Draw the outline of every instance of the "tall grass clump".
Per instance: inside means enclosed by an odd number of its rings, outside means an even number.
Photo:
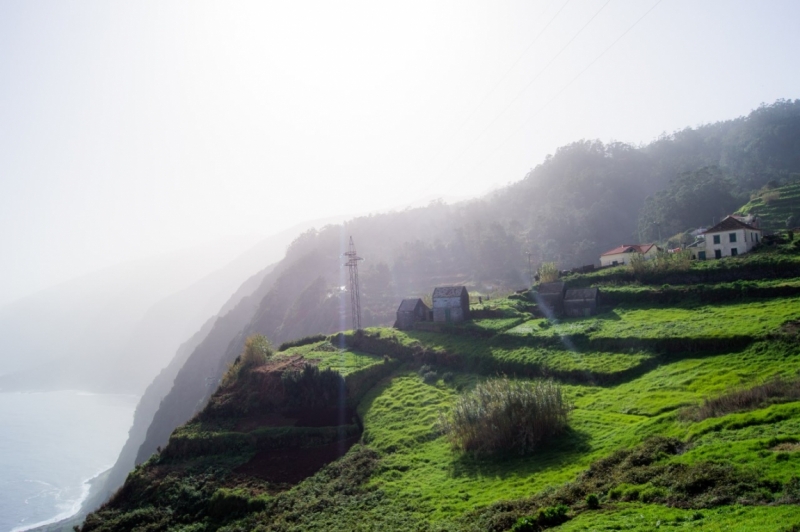
[[[540,282],[543,283],[556,282],[559,278],[559,272],[557,266],[555,262],[544,262],[539,266],[538,271]]]
[[[450,413],[440,415],[440,426],[447,435],[454,449],[480,456],[512,452],[521,454],[533,451],[543,441],[566,430],[571,407],[565,399],[560,386],[551,381],[521,382],[503,377],[478,384],[474,389],[460,397]]]
[[[630,258],[629,266],[635,277],[638,281],[647,280],[653,280],[662,275],[677,272],[683,272],[688,271],[691,267],[691,252],[687,250],[674,253],[660,251],[650,258],[646,258],[643,254],[636,253]]]
[[[242,372],[254,368],[265,365],[269,359],[273,354],[272,347],[268,339],[264,336],[259,334],[251,336],[246,339],[243,351],[229,367],[222,380],[223,387],[228,387],[237,382]]]

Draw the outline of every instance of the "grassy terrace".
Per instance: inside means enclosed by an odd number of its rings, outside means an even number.
[[[777,188],[766,191],[742,207],[739,212],[743,214],[757,213],[762,221],[762,226],[769,230],[785,229],[785,222],[788,217],[793,214],[797,216],[800,211],[800,182],[795,182]]]
[[[774,331],[786,322],[800,318],[800,297],[760,300],[711,305],[702,305],[695,302],[667,308],[661,307],[622,305],[609,312],[590,318],[566,319],[554,325],[544,319],[529,320],[509,330],[507,334],[538,337],[560,337],[584,333],[590,338],[663,338],[668,337],[679,338],[746,336],[761,337]]]
[[[301,356],[360,380],[366,392],[358,397],[357,411],[363,426],[360,442],[341,459],[288,490],[230,473],[252,458],[253,448],[268,449],[272,442],[303,434],[255,428],[237,451],[237,421],[224,419],[215,426],[194,424],[177,431],[211,450],[202,458],[168,453],[139,469],[130,482],[141,488],[130,513],[105,513],[109,530],[124,523],[161,523],[158,529],[206,531],[273,530],[509,530],[515,519],[561,502],[567,505],[566,521],[554,530],[653,530],[657,528],[701,530],[792,530],[800,521],[800,401],[779,398],[697,421],[684,414],[705,400],[759,385],[778,375],[794,380],[800,373],[800,348],[796,328],[784,325],[800,318],[800,295],[735,299],[711,304],[691,297],[664,303],[620,304],[598,316],[554,322],[531,318],[530,304],[515,296],[472,307],[483,314],[471,323],[437,332],[373,328],[361,335],[345,334],[349,349],[339,349],[337,337],[289,348],[274,356],[278,360]],[[507,375],[548,375],[560,381],[572,408],[569,431],[530,454],[477,459],[452,450],[437,421],[462,394],[497,373],[499,368],[512,368]],[[676,452],[657,452],[645,466],[636,462],[593,478],[587,471],[606,471],[596,465],[622,453],[637,453],[657,436],[679,442]],[[202,493],[228,501],[236,511],[204,513],[205,503],[186,503],[186,493]],[[167,471],[182,485],[158,499],[152,485]],[[800,278],[750,281],[762,287],[800,286]],[[705,349],[701,341],[747,337],[747,343]],[[622,284],[612,289],[647,295],[665,288]],[[322,427],[303,429],[323,443],[336,436]],[[647,343],[679,339],[687,346],[700,341],[701,349],[669,349],[670,344]],[[589,508],[586,495],[598,497],[598,508]],[[642,340],[642,348],[627,347],[625,340]],[[199,472],[215,467],[213,480]],[[171,510],[158,510],[166,499]],[[711,283],[710,290],[728,290]],[[363,375],[375,378],[365,386]]]
[[[332,369],[338,372],[343,376],[347,376],[353,373],[383,362],[382,357],[353,350],[336,348],[329,341],[316,342],[308,345],[290,348],[276,354],[277,358],[300,355],[309,360],[317,361],[319,369]]]
[[[757,469],[765,479],[784,481],[800,472],[800,455],[788,453],[789,458],[778,460],[769,443],[780,438],[791,440],[800,434],[800,404],[773,405],[757,411],[730,415],[693,424],[677,420],[676,414],[681,407],[698,403],[727,389],[761,381],[775,374],[795,375],[800,369],[800,349],[763,343],[735,355],[687,358],[661,366],[641,377],[613,387],[568,386],[568,393],[575,406],[570,432],[545,451],[529,457],[505,457],[499,460],[475,460],[451,453],[443,436],[438,434],[436,426],[437,413],[452,402],[460,389],[468,388],[483,376],[460,374],[453,383],[425,384],[414,372],[399,373],[373,391],[360,407],[365,425],[365,442],[385,455],[383,470],[371,480],[371,486],[385,491],[393,499],[414,507],[425,520],[447,520],[476,507],[498,500],[519,498],[573,479],[593,461],[620,447],[634,446],[654,434],[670,435],[691,443],[691,449],[673,460],[677,463],[727,460],[740,466]],[[666,513],[672,519],[687,512],[671,511]],[[800,521],[800,508],[789,512]],[[621,510],[623,520],[631,517]],[[646,520],[636,526],[648,527]]]

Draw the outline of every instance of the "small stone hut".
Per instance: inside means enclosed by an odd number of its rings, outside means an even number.
[[[534,295],[534,299],[545,315],[549,317],[553,315],[558,316],[563,314],[564,304],[565,283],[560,281],[545,283],[540,283],[537,291]]]
[[[433,305],[433,322],[457,322],[469,319],[469,295],[465,286],[445,286],[435,288],[432,295]]]
[[[583,288],[581,289],[574,289],[566,290],[563,301],[564,315],[571,317],[581,317],[593,315],[597,312],[599,293],[599,288]]]
[[[395,328],[400,329],[412,329],[415,323],[421,321],[430,321],[430,308],[419,298],[414,299],[403,299],[397,310],[397,318],[395,324]]]

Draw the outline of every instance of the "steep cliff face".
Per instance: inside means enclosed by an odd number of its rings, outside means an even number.
[[[221,375],[218,371],[219,366],[231,361],[236,357],[223,356],[227,353],[229,345],[252,316],[257,307],[253,296],[248,296],[241,301],[228,313],[216,319],[210,332],[195,349],[180,369],[175,377],[172,387],[160,403],[136,456],[136,464],[145,460],[161,446],[165,445],[172,430],[186,421],[200,409],[218,384]]]
[[[293,261],[283,261],[273,272],[266,276],[253,294],[244,298],[226,314],[218,318],[209,333],[189,357],[176,376],[172,388],[160,404],[136,457],[136,464],[140,463],[166,444],[173,430],[188,420],[204,406],[227,368],[241,351],[246,337],[255,334],[264,334],[276,344],[295,337],[319,333],[335,332],[339,327],[338,313],[339,299],[327,295],[324,282],[317,277],[318,255],[312,253]],[[293,322],[298,311],[296,301],[303,301],[306,312],[302,321],[298,324]]]

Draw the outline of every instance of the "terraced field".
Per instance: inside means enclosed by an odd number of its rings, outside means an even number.
[[[175,433],[169,447],[134,472],[115,501],[89,518],[83,531],[126,529],[156,530],[535,530],[549,528],[556,530],[799,530],[800,522],[800,403],[795,396],[776,394],[731,406],[704,417],[697,414],[703,402],[771,382],[795,382],[800,374],[800,295],[746,297],[742,291],[719,288],[724,300],[712,303],[672,296],[657,304],[662,286],[618,285],[614,290],[635,292],[640,298],[604,308],[598,316],[554,321],[535,317],[528,294],[521,294],[473,307],[487,317],[459,326],[405,332],[377,328],[312,342],[274,354],[269,365],[313,363],[320,372],[332,369],[342,375],[340,394],[318,408],[357,416],[327,427],[301,425],[286,406],[241,408],[264,390],[253,388],[258,379],[242,372],[238,385],[217,392],[207,412]],[[479,458],[453,450],[439,423],[461,395],[500,373],[515,379],[555,379],[572,405],[568,431],[529,453]],[[329,455],[330,464],[317,471],[298,468],[280,483],[258,473],[257,465],[272,456],[283,457],[288,442],[321,458],[324,446],[349,446]],[[769,289],[777,286],[771,278],[762,280]],[[796,286],[800,278],[789,279],[785,285]]]

